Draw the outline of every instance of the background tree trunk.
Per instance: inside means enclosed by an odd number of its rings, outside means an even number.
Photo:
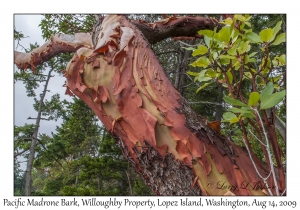
[[[43,103],[47,90],[48,84],[51,77],[51,74],[53,70],[53,68],[51,68],[48,73],[48,75],[45,83],[43,92],[42,93],[40,98],[38,112],[36,120],[36,127],[31,139],[31,144],[30,151],[27,163],[25,179],[25,194],[26,196],[30,196],[31,194],[31,182],[32,168],[35,155],[35,150],[38,138],[38,134],[41,118]]]
[[[217,85],[218,89],[218,93],[217,100],[218,105],[216,105],[216,109],[215,120],[217,121],[221,121],[223,112],[222,108],[223,109],[222,105],[223,99],[223,89],[222,84],[218,83]]]

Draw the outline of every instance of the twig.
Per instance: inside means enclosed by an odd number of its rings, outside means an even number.
[[[285,192],[286,192],[286,188],[285,188],[281,195],[282,197]]]
[[[191,45],[181,41],[177,41],[181,44],[189,47],[197,47],[199,45]]]
[[[186,75],[190,80],[194,82],[194,81],[189,74],[186,74]],[[197,83],[193,83],[199,88],[201,86]]]
[[[172,53],[181,53],[176,50],[170,50],[172,51],[168,51],[157,53],[156,56],[158,56],[163,54]]]
[[[273,178],[275,186],[276,193],[279,197],[280,194],[279,193],[276,177],[275,174],[274,165],[272,160],[272,156],[270,151],[269,140],[268,142],[267,131],[266,133],[265,129],[263,125],[263,122],[259,113],[257,109],[256,108],[252,108],[256,113],[257,114],[261,124],[262,124],[263,134],[265,135],[266,143],[266,147],[270,162],[271,169],[273,176]]]
[[[267,182],[265,181],[268,179],[272,172],[272,169],[269,174],[266,178],[262,177],[262,176],[258,170],[254,161],[251,154],[247,144],[246,143],[245,139],[243,137],[243,141],[245,145],[250,158],[253,165],[258,176],[262,179],[265,184],[270,195],[273,195],[269,187]]]
[[[199,102],[188,102],[188,104],[208,104],[219,105],[223,105],[221,103],[211,102],[201,101],[197,101]]]
[[[248,131],[259,141],[262,145],[266,146],[266,144],[264,144],[255,134],[254,135],[250,129]]]
[[[126,169],[125,172],[127,176],[130,190],[130,194],[132,197],[133,194],[130,180],[129,177],[129,175]]]
[[[25,149],[22,151],[15,154],[14,153],[14,158],[15,158],[20,155],[21,155],[26,152],[30,149],[30,147],[26,149]]]

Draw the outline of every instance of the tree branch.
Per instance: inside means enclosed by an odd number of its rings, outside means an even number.
[[[205,17],[193,17],[189,16],[185,17],[174,17],[174,16],[152,23],[148,23],[144,21],[138,20],[130,20],[143,34],[150,44],[154,44],[164,39],[171,37],[187,36],[191,36],[195,37],[198,31],[202,29],[212,29],[218,26],[218,22],[214,19]]]
[[[74,35],[60,34],[53,35],[46,43],[39,47],[34,49],[30,53],[26,53],[15,51],[14,54],[14,62],[20,70],[24,70],[28,68],[32,69],[35,73],[35,67],[49,60],[57,55],[61,53],[74,52],[81,47],[85,46],[86,47],[91,47],[92,43],[91,34],[89,33],[78,33]]]
[[[16,158],[16,157],[21,155],[26,152],[29,151],[30,147],[26,149],[25,149],[22,151],[15,154],[14,153],[14,158]]]
[[[34,120],[39,119],[37,118],[33,118],[29,117],[26,119],[30,119]],[[41,120],[45,120],[49,121],[49,119],[45,118],[39,118]]]

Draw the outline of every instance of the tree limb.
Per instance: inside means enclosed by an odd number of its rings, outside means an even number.
[[[149,23],[144,21],[138,20],[130,20],[143,34],[150,44],[154,44],[164,39],[171,37],[187,36],[191,36],[195,37],[198,31],[204,29],[212,29],[218,26],[218,21],[214,19],[205,17],[194,17],[190,16],[180,17],[173,17],[167,18],[153,23]]]
[[[14,54],[14,62],[20,70],[24,70],[28,68],[32,69],[35,74],[35,67],[49,60],[57,55],[61,53],[74,52],[81,47],[85,46],[86,47],[91,47],[92,43],[91,34],[89,33],[78,33],[74,35],[60,34],[53,35],[46,43],[39,47],[34,49],[30,53],[26,53],[15,51]]]
[[[25,149],[22,151],[14,154],[14,158],[16,158],[16,157],[21,155],[26,152],[29,151],[30,147],[26,149]]]

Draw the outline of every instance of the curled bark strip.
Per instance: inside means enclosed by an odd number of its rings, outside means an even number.
[[[90,106],[108,130],[114,135],[119,137],[119,143],[124,155],[158,195],[225,195],[229,190],[236,195],[264,195],[261,188],[251,189],[255,183],[262,182],[256,173],[246,151],[208,127],[205,119],[197,116],[173,86],[166,76],[161,65],[150,47],[149,43],[138,28],[127,20],[124,16],[108,15],[102,23],[95,49],[91,49],[91,37],[85,42],[75,42],[72,37],[66,38],[69,44],[61,43],[62,47],[69,46],[75,53],[68,65],[65,74],[67,81],[67,94],[75,94]],[[211,19],[196,17],[181,18],[173,17],[168,20],[162,21],[151,26],[149,30],[168,33],[178,27],[192,30],[192,26],[199,22],[199,27],[208,28],[214,26],[215,22]],[[54,50],[59,48],[49,48],[49,44],[39,50],[45,53],[34,61],[42,62],[43,60],[52,56],[48,49]],[[31,58],[25,60],[20,56],[14,62],[23,67],[29,63]],[[215,185],[223,183],[228,187],[224,188],[210,187],[211,181]],[[258,165],[259,173],[265,173],[263,169]],[[146,23],[140,22],[143,26],[148,27]],[[269,186],[272,186],[270,180],[268,180]],[[32,64],[27,67],[34,67]]]

